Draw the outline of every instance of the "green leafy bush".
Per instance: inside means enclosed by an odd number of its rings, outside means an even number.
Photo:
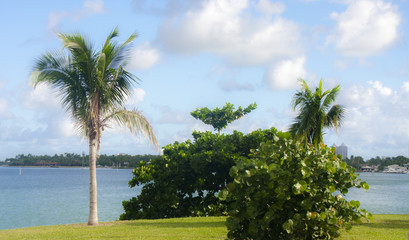
[[[368,189],[368,185],[358,179],[354,169],[349,166],[334,154],[334,150],[323,145],[319,148],[315,148],[310,145],[306,146],[292,140],[289,133],[278,133],[274,138],[274,142],[261,143],[259,150],[253,151],[250,158],[242,157],[236,166],[231,167],[230,174],[234,181],[228,184],[226,189],[219,193],[219,198],[230,203],[229,216],[226,223],[229,231],[227,236],[232,239],[331,239],[337,237],[341,228],[350,228],[353,221],[360,222],[362,217],[371,217],[369,212],[359,208],[360,204],[358,201],[346,201],[341,194],[346,194],[350,188],[354,187]]]
[[[217,195],[220,190],[224,189],[227,183],[232,181],[229,172],[230,168],[236,164],[237,158],[250,155],[250,150],[258,147],[261,142],[272,140],[276,132],[275,127],[267,130],[258,130],[245,135],[235,130],[231,135],[220,135],[209,132],[193,132],[193,141],[188,140],[182,143],[175,142],[164,147],[164,155],[149,162],[141,162],[133,171],[134,177],[129,183],[131,187],[143,185],[141,193],[128,201],[123,202],[125,213],[121,215],[120,219],[146,219],[197,216],[214,216],[226,214],[226,205],[219,200]]]

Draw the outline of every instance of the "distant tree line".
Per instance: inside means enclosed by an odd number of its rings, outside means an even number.
[[[344,160],[347,164],[357,169],[358,169],[363,165],[374,166],[378,166],[378,169],[381,171],[387,166],[395,164],[401,166],[403,166],[403,164],[409,163],[409,158],[403,156],[389,157],[382,157],[382,158],[378,156],[374,158],[372,158],[366,161],[360,156],[356,156],[356,157],[352,155],[351,157]]]
[[[13,158],[9,158],[5,159],[4,163],[9,166],[56,166],[79,167],[89,167],[89,156],[84,154],[65,153],[63,154],[56,154],[52,156],[44,155],[20,154]],[[110,167],[129,168],[135,168],[137,164],[142,161],[146,162],[153,158],[157,158],[157,155],[129,155],[125,154],[115,155],[107,155],[103,154],[99,156],[97,161],[97,165]]]

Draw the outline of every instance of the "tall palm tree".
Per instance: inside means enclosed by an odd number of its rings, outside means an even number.
[[[90,173],[89,192],[89,225],[98,225],[97,200],[96,161],[99,155],[100,143],[102,131],[113,123],[126,127],[133,133],[145,135],[151,144],[160,149],[151,126],[147,120],[140,111],[125,109],[126,100],[130,94],[133,84],[138,83],[138,79],[132,74],[124,70],[123,66],[128,55],[131,43],[137,37],[134,33],[123,44],[119,45],[111,40],[119,35],[116,27],[108,36],[101,50],[96,52],[93,45],[80,34],[65,34],[59,33],[58,36],[63,44],[63,51],[55,52],[48,52],[40,57],[35,63],[31,78],[35,87],[43,82],[58,91],[63,106],[70,115],[76,126],[88,140],[89,148],[89,169]]]
[[[295,119],[295,121],[290,127],[290,132],[294,137],[299,139],[305,143],[313,144],[317,148],[323,141],[324,128],[335,128],[336,130],[341,126],[345,113],[344,107],[340,105],[332,105],[340,89],[340,85],[339,85],[332,89],[323,91],[322,86],[322,78],[313,93],[303,79],[300,79],[301,90],[297,91],[293,98],[292,105],[293,109],[298,111],[298,115]]]

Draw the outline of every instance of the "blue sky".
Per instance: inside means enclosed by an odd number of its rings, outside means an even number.
[[[134,32],[138,33],[127,68],[142,80],[129,100],[128,107],[140,109],[151,123],[161,146],[191,138],[192,130],[204,131],[213,129],[190,116],[190,112],[198,107],[220,108],[227,102],[244,107],[256,101],[259,107],[224,130],[226,134],[236,130],[245,132],[273,127],[285,131],[292,122],[295,114],[290,105],[292,97],[298,88],[297,79],[302,78],[314,87],[322,77],[325,89],[341,84],[341,91],[336,102],[346,107],[347,113],[343,126],[338,132],[327,130],[324,139],[327,145],[346,143],[350,154],[365,157],[408,155],[409,145],[409,57],[408,34],[409,0],[341,0],[325,1],[303,0],[276,1],[264,0],[167,0],[149,1],[145,0],[123,1],[92,0],[44,1],[3,1],[0,17],[2,24],[0,78],[0,161],[18,154],[59,154],[67,152],[87,153],[87,142],[76,133],[69,118],[62,109],[57,95],[45,86],[33,89],[28,80],[35,60],[48,50],[61,50],[62,46],[55,33],[82,33],[98,46],[117,25],[121,34],[117,41],[122,42]],[[112,128],[104,131],[101,144],[101,154],[127,153],[132,154],[155,153],[142,137],[134,137],[124,129]]]

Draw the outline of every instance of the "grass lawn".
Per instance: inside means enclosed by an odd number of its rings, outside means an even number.
[[[409,215],[373,215],[373,222],[365,223],[358,225],[354,225],[350,231],[343,231],[339,239],[346,240],[404,240],[408,240],[409,230]]]
[[[165,239],[226,239],[227,230],[224,224],[226,218],[222,217],[209,217],[207,218],[182,218],[155,220],[122,221],[102,223],[98,226],[90,227],[85,224],[59,225],[53,226],[34,227],[21,229],[5,230],[0,230],[0,239],[103,239],[132,239],[136,240]],[[340,240],[359,240],[363,239],[368,240],[407,240],[409,232],[409,215],[374,215],[374,221],[370,223],[365,223],[361,225],[356,225],[349,231],[343,231]]]

